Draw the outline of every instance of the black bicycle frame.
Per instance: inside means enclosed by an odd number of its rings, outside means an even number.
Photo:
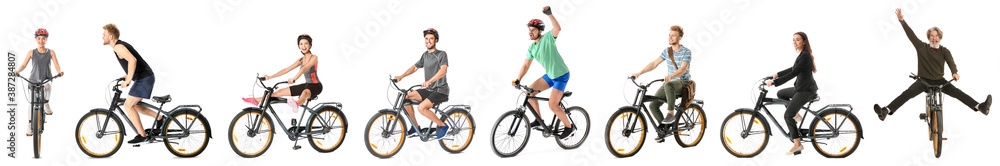
[[[762,111],[775,123],[781,133],[787,138],[791,138],[787,131],[781,125],[783,121],[778,121],[770,112],[766,105],[786,105],[791,101],[782,99],[766,98],[768,90],[764,89],[762,84],[759,88],[761,91],[755,106],[754,111],[758,113]],[[822,110],[826,110],[827,108],[840,107],[852,107],[847,104],[831,104],[815,111],[810,110],[811,105],[815,100],[805,103],[807,104],[799,110],[804,110],[809,114],[804,114],[803,119],[797,126],[797,129],[801,130],[805,123],[806,116],[810,114],[820,119],[819,114]],[[823,120],[823,124],[834,130],[835,130],[833,135],[816,136],[807,133],[801,137],[803,141],[809,142],[813,139],[824,138],[833,138],[838,133],[840,128],[846,121],[842,121],[838,124],[835,125]],[[743,133],[748,133],[754,122],[752,121],[748,121]],[[771,134],[770,132],[764,134]]]
[[[125,111],[121,107],[126,99],[120,98],[123,90],[119,89],[120,83],[123,79],[118,79],[116,84],[113,88],[114,94],[109,107],[109,114],[114,114],[116,109],[118,114],[122,115],[123,118],[128,124],[134,132],[138,133],[136,128],[128,117]],[[167,116],[171,112],[184,108],[197,108],[197,113],[200,117],[202,109],[199,105],[180,105],[171,110],[166,112],[161,109],[165,102],[160,104],[160,108],[145,102],[139,101],[136,106],[144,106],[156,111],[157,113],[156,117],[162,115],[170,121],[173,121],[179,124],[184,124],[173,117]],[[183,138],[190,134],[190,128],[184,128],[190,126],[195,122],[192,121],[185,125],[178,125],[183,133],[179,135],[167,135],[167,132],[160,133],[163,135],[152,135],[153,138]],[[102,135],[105,134],[109,122],[112,115],[108,115],[105,119],[104,125],[99,126],[99,130]],[[160,128],[165,127],[169,123],[164,123]],[[124,135],[128,135],[123,131],[122,131]]]
[[[287,84],[287,81],[277,83],[271,87],[265,87],[264,98],[257,107],[263,111],[270,111],[270,114],[274,116],[280,126],[281,130],[292,140],[296,139],[302,136],[317,134],[322,134],[330,131],[334,127],[328,125],[328,121],[323,118],[319,118],[321,124],[325,129],[321,131],[311,132],[298,132],[303,129],[298,129],[302,123],[307,112],[311,115],[318,116],[318,114],[315,110],[323,106],[332,105],[337,108],[342,108],[342,104],[337,102],[323,102],[312,107],[314,108],[304,107],[307,111],[303,111],[299,118],[303,120],[295,123],[297,124],[291,124],[298,128],[293,132],[291,128],[287,128],[281,119],[275,111],[271,104],[273,97],[271,97],[278,85]],[[264,118],[260,117],[254,122],[252,131],[259,131]],[[308,106],[311,100],[307,100],[305,105]],[[258,79],[263,86],[263,79]]]
[[[926,95],[925,100],[928,111],[927,118],[935,117],[934,114],[938,117],[943,116],[942,109],[943,111],[942,90],[943,87],[951,84],[954,79],[950,80],[944,84],[938,85],[932,85],[926,80],[915,75],[911,75],[910,77],[924,84],[927,88],[925,91]],[[943,134],[943,128],[938,128],[937,131],[931,131],[934,133],[939,134]],[[927,120],[929,127],[933,128],[930,119]],[[938,119],[938,123],[943,123],[943,117]]]
[[[518,112],[509,130],[508,129],[508,134],[512,135],[517,132],[519,128],[515,127],[520,125],[521,121],[521,118],[525,118],[526,114],[523,112],[530,112],[539,122],[543,128],[543,132],[554,133],[556,129],[556,125],[557,116],[553,115],[552,121],[549,125],[545,125],[544,121],[538,113],[530,104],[529,100],[545,101],[549,101],[549,98],[537,97],[529,94],[535,92],[540,92],[540,91],[526,87],[521,87],[525,95],[525,98],[522,103],[521,108],[518,109]],[[565,111],[568,119],[572,125],[574,120],[569,115],[569,111],[565,107],[565,103],[561,100],[559,103],[559,107]],[[564,96],[559,99],[566,98]],[[523,86],[522,84],[517,86]]]
[[[650,110],[646,107],[645,103],[648,102],[657,101],[666,103],[666,100],[655,96],[645,95],[648,91],[649,86],[657,82],[663,82],[663,79],[659,79],[652,81],[648,84],[643,85],[636,83],[634,79],[631,80],[635,83],[638,87],[633,104],[629,106],[634,109],[641,110],[648,119],[652,123],[656,126],[654,130],[658,133],[668,133],[682,130],[675,127],[673,130],[667,130],[667,128],[662,128],[664,124],[656,123],[655,117],[649,116],[651,114]],[[635,129],[636,125],[638,125],[638,116],[634,117],[630,114],[628,118],[627,116],[626,126],[628,126],[630,131]],[[686,114],[683,114],[688,121],[692,121],[690,115]],[[704,102],[699,100],[695,100],[693,104],[701,104]],[[680,121],[676,121],[672,124],[668,124],[674,126],[678,126]],[[686,110],[686,107],[682,107],[678,106],[679,110]]]
[[[42,111],[44,106],[43,105],[48,102],[44,96],[44,87],[46,83],[51,82],[55,78],[61,77],[61,75],[49,78],[36,82],[31,81],[27,78],[24,77],[19,74],[16,75],[29,83],[29,91],[32,91],[31,99],[30,103],[32,112],[33,120],[38,120],[38,123],[44,123],[44,119],[46,115],[42,113],[38,113],[37,111]],[[44,130],[44,125],[38,126],[32,125],[31,129],[40,131]],[[42,129],[38,129],[39,126]],[[39,116],[41,117],[34,117]]]
[[[418,126],[415,120],[411,119],[408,111],[399,111],[401,110],[405,110],[405,106],[414,105],[419,105],[420,101],[405,98],[406,94],[412,91],[416,88],[423,86],[421,85],[416,85],[412,86],[406,90],[400,89],[394,80],[390,80],[392,84],[399,92],[394,103],[392,111],[394,113],[393,116],[399,118],[401,114],[405,115],[406,122],[414,126]],[[443,109],[438,109],[436,103],[435,106],[431,108],[436,114],[445,115],[445,112],[441,110],[450,110],[456,108],[462,108],[467,110],[471,110],[471,106],[465,105],[451,105],[447,106]],[[419,132],[419,128],[417,133],[420,138],[425,141],[430,139],[430,130],[427,132]],[[449,118],[444,119],[439,119],[448,124],[452,126],[458,126],[456,121],[455,122]],[[395,128],[396,123],[392,123],[391,120],[386,122],[390,129]],[[431,126],[436,125],[432,121],[426,126]]]

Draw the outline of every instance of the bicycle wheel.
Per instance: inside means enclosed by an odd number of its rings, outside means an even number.
[[[163,139],[164,144],[169,151],[176,156],[181,157],[193,157],[202,153],[205,149],[210,140],[210,135],[211,129],[206,118],[194,110],[185,108],[170,114],[175,119],[166,124],[161,133],[167,137]],[[171,136],[181,136],[179,137],[171,138]]]
[[[237,114],[231,122],[227,137],[233,151],[240,156],[248,158],[257,157],[261,155],[268,150],[271,144],[274,133],[274,127],[271,118],[261,110],[252,108],[248,108]]]
[[[843,158],[848,156],[856,150],[861,140],[861,127],[860,123],[855,116],[846,110],[840,109],[831,109],[820,114],[818,118],[814,118],[810,128],[812,136],[819,137],[813,140],[812,143],[817,152],[825,157],[832,158]],[[827,123],[821,123],[820,119]]]
[[[101,158],[110,156],[117,152],[120,148],[124,139],[124,128],[120,119],[109,111],[101,109],[95,109],[84,115],[79,121],[76,128],[76,141],[79,148],[86,154],[92,157]]]
[[[320,111],[316,114],[312,115],[308,124],[309,128],[309,132],[320,132],[325,130],[329,131],[325,133],[308,135],[307,137],[314,150],[323,153],[331,152],[337,149],[342,143],[346,135],[347,128],[346,119],[340,110],[335,107],[328,106],[319,109]],[[329,125],[329,128],[325,127]]]
[[[32,118],[32,127],[31,127],[33,135],[32,136],[33,138],[34,158],[40,158],[41,140],[42,126],[44,123],[44,115],[43,111],[39,110],[34,110],[31,112],[34,112]]]
[[[674,136],[677,143],[682,147],[688,147],[695,146],[699,144],[704,134],[705,129],[707,125],[707,121],[701,105],[691,104],[678,116],[683,123],[678,123],[676,127],[680,128]]]
[[[767,144],[769,139],[769,127],[764,119],[754,116],[754,112],[746,110],[737,110],[737,111],[727,116],[726,121],[723,122],[720,134],[720,138],[724,146],[729,153],[737,157],[745,158],[746,157],[754,157],[763,151]],[[748,130],[747,131],[748,125],[751,125]]]
[[[611,154],[619,158],[626,157],[630,157],[636,154],[643,146],[646,134],[647,133],[645,119],[644,115],[638,112],[638,110],[631,108],[622,108],[612,114],[606,126],[605,137],[605,142],[608,149]]]
[[[511,157],[516,155],[523,150],[530,137],[530,133],[529,124],[526,118],[520,111],[514,110],[505,113],[498,118],[492,130],[491,145],[494,153],[500,157]]]
[[[445,150],[450,153],[459,153],[465,150],[470,144],[473,138],[475,127],[475,123],[471,115],[467,110],[461,109],[455,109],[450,111],[440,118],[447,123],[450,121],[455,124],[449,123],[451,129],[446,136],[439,140],[439,145]],[[446,131],[437,131],[441,133]]]
[[[579,147],[586,139],[589,134],[590,126],[590,121],[589,114],[581,107],[575,106],[567,109],[567,115],[570,120],[572,124],[576,126],[575,134],[570,135],[564,139],[559,139],[558,137],[554,137],[557,143],[561,148],[566,149],[574,149]],[[556,124],[560,124],[562,123],[557,121]]]
[[[396,112],[386,111],[381,111],[372,117],[367,125],[365,133],[365,143],[368,150],[373,156],[380,158],[388,158],[396,155],[405,142],[405,134],[402,134],[406,129],[400,118],[396,116]]]
[[[942,152],[941,153],[942,147],[942,134],[941,136],[942,126],[943,126],[941,122],[942,118],[941,117],[941,112],[938,110],[933,110],[931,115],[932,115],[931,124],[933,132],[932,132],[931,136],[933,140],[932,141],[932,145],[934,150],[934,154],[936,158],[939,158]]]

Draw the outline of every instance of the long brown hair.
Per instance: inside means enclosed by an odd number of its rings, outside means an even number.
[[[801,32],[796,32],[795,35],[799,35],[802,39],[804,43],[802,51],[803,51],[809,54],[812,60],[813,66],[813,72],[814,74],[817,70],[817,68],[815,64],[815,58],[812,53],[811,46],[808,39],[807,35],[803,32],[799,31]]]

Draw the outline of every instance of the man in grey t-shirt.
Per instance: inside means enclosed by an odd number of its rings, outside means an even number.
[[[433,106],[447,101],[449,92],[446,76],[448,65],[447,53],[441,50],[437,50],[436,45],[438,41],[438,34],[435,29],[431,28],[423,31],[427,51],[423,53],[420,59],[412,66],[401,75],[393,78],[398,81],[411,74],[415,73],[418,68],[424,68],[425,80],[422,84],[423,89],[419,89],[408,93],[406,97],[408,99],[417,100],[421,101],[418,107],[420,113],[435,123],[438,127],[436,131],[438,139],[442,138],[447,132],[449,127],[430,110]],[[412,104],[405,107],[410,117],[415,123],[416,121],[413,111]],[[406,135],[415,134],[421,127],[412,125]]]

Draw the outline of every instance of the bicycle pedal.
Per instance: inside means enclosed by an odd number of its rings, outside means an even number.
[[[928,119],[927,118],[927,114],[925,113],[920,113],[919,115],[919,119],[924,120]]]
[[[134,144],[131,146],[135,147],[139,147],[142,145],[138,144]]]
[[[302,149],[301,148],[301,146],[297,145],[296,145],[291,148],[294,150]]]

